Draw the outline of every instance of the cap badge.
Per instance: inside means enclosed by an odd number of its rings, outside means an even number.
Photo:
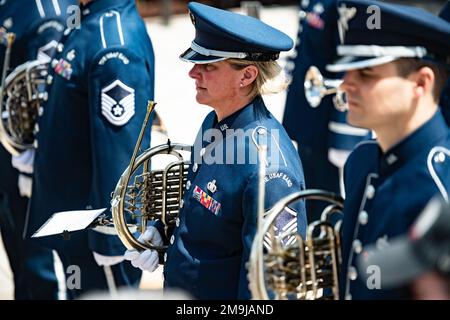
[[[347,8],[346,4],[342,4],[338,9],[339,15],[338,24],[338,28],[340,40],[342,44],[344,43],[345,35],[345,33],[348,29],[348,21],[352,19],[356,14],[357,10],[355,7]]]

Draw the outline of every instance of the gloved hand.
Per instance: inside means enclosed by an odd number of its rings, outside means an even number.
[[[93,255],[96,262],[99,266],[111,266],[119,263],[123,261],[124,260],[124,256],[108,256],[102,255],[96,252],[93,252]]]
[[[158,252],[155,250],[148,249],[139,253],[137,250],[127,250],[124,255],[125,259],[130,261],[133,266],[142,270],[151,272],[155,271],[158,266],[159,261]],[[163,245],[163,241],[161,236],[158,230],[154,226],[149,226],[146,230],[137,240],[141,242],[146,241],[150,241],[154,245],[159,246]]]
[[[12,156],[12,161],[11,159],[12,166],[21,172],[30,174],[33,173],[33,168],[35,152],[35,149],[27,149],[19,155],[17,156]]]

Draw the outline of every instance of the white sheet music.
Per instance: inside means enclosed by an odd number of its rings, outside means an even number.
[[[85,229],[91,223],[102,213],[107,209],[102,207],[102,209],[88,210],[81,210],[58,212],[53,214],[39,229],[32,236],[33,238],[46,236],[60,234],[66,231],[73,231]]]

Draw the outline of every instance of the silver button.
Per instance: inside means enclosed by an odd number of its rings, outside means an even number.
[[[191,182],[188,180],[186,183],[186,190],[189,190],[191,186]]]
[[[439,163],[443,163],[445,160],[445,154],[442,152],[438,152],[434,157],[434,162]]]
[[[203,147],[200,151],[200,157],[203,157],[206,151],[205,147],[204,149]]]
[[[306,18],[307,14],[305,11],[301,10],[300,12],[299,10],[299,18],[302,19]]]
[[[353,281],[357,279],[358,276],[356,268],[353,266],[351,266],[348,271],[348,275],[349,279]]]
[[[38,147],[38,141],[39,140],[35,139],[33,145],[36,150]]]
[[[369,185],[366,190],[366,195],[368,199],[372,199],[374,197],[375,193],[375,187],[373,185]]]
[[[67,36],[71,31],[71,29],[70,28],[66,28],[63,34],[65,35],[63,36]]]
[[[180,208],[183,208],[184,204],[184,200],[182,198],[180,201]]]
[[[167,260],[167,251],[164,255],[164,262],[168,261]]]
[[[175,239],[175,237],[173,234],[170,239],[170,244],[173,244]]]
[[[48,99],[48,92],[44,91],[46,92],[39,93],[38,97],[44,101],[47,101]]]
[[[360,254],[362,251],[363,247],[361,241],[359,239],[355,239],[353,242],[353,247],[354,251],[356,254]]]
[[[63,44],[59,43],[57,46],[57,50],[60,54],[62,52],[64,47]]]
[[[298,53],[295,49],[294,51],[291,55],[292,59],[295,59],[297,57]]]
[[[192,168],[192,171],[195,172],[196,172],[198,168],[198,164],[196,163],[195,162]]]
[[[258,134],[261,135],[265,135],[266,134],[266,130],[263,128],[259,128],[257,131]]]
[[[50,85],[52,84],[53,78],[51,75],[48,75],[47,78],[47,84]]]
[[[179,227],[180,223],[180,219],[178,217],[175,219],[176,227]]]
[[[352,300],[352,295],[349,293],[348,293],[345,298],[347,300]]]
[[[368,223],[368,219],[369,217],[367,212],[363,210],[359,213],[358,220],[361,225],[366,225]]]

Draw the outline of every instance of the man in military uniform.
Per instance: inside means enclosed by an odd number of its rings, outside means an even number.
[[[0,144],[0,225],[2,238],[9,260],[13,275],[15,290],[14,295],[15,299],[58,299],[58,287],[54,269],[54,261],[52,251],[37,245],[31,241],[22,238],[28,198],[25,185],[31,183],[31,177],[25,173],[19,173],[11,164],[11,156]],[[12,45],[10,57],[9,71],[26,61],[38,59],[49,59],[53,53],[66,25],[67,9],[70,5],[76,5],[76,0],[38,0],[34,1],[20,0],[2,0],[0,4],[0,26],[3,35],[10,32],[14,33],[15,39]],[[4,61],[6,50],[6,44],[0,44],[0,72],[4,67]]]
[[[349,157],[344,170],[346,193],[344,209],[341,281],[340,296],[349,299],[391,299],[408,297],[408,293],[401,290],[389,290],[371,286],[355,269],[355,261],[369,243],[381,247],[387,245],[390,238],[406,232],[412,223],[432,197],[437,194],[448,200],[450,173],[449,159],[450,151],[449,131],[438,105],[440,94],[448,78],[446,70],[449,62],[450,44],[450,24],[434,15],[420,9],[374,1],[347,0],[338,2],[339,19],[338,23],[341,41],[336,51],[342,58],[326,68],[338,72],[347,71],[341,88],[346,92],[349,108],[347,117],[350,124],[373,129],[378,139],[359,144]],[[368,28],[368,18],[381,20],[380,28]],[[368,6],[377,12],[375,16],[371,16]]]
[[[196,35],[189,49],[180,56],[182,60],[195,63],[188,75],[195,80],[197,93],[196,99],[199,103],[211,106],[215,109],[205,118],[194,144],[184,197],[180,205],[179,219],[169,241],[164,270],[165,288],[181,288],[197,299],[250,299],[246,267],[256,229],[258,210],[258,197],[259,165],[265,166],[266,174],[263,178],[266,187],[264,209],[270,209],[277,201],[290,194],[304,189],[304,179],[300,159],[291,141],[281,125],[268,111],[261,97],[261,85],[268,79],[273,79],[281,70],[276,61],[280,51],[286,51],[292,48],[292,40],[282,32],[269,26],[257,19],[191,2],[189,6],[192,21],[195,25]],[[298,230],[304,238],[306,231],[306,216],[303,202],[298,202],[281,213],[276,223],[278,234]],[[141,253],[131,250],[125,254],[133,265],[142,269],[152,271],[156,268],[158,261],[156,252],[150,249]],[[164,241],[156,228],[150,227],[143,238],[157,245]],[[268,145],[267,156],[258,166],[257,155],[262,145]]]
[[[311,66],[317,67],[326,78],[336,78],[340,76],[326,72],[325,65],[332,61],[336,53],[335,47],[338,40],[337,29],[337,13],[335,0],[300,0],[299,27],[296,50],[291,61],[288,62],[286,67],[292,74],[292,81],[288,92],[283,120],[283,124],[291,138],[301,145],[298,149],[304,168],[307,188],[322,189],[337,193],[341,193],[342,168],[349,153],[357,143],[369,136],[370,130],[353,127],[347,124],[345,120],[346,113],[338,110],[334,107],[331,95],[325,96],[318,107],[312,107],[305,98],[304,84],[305,74]],[[318,220],[325,205],[316,201],[306,202],[309,221]]]
[[[154,57],[152,45],[144,24],[137,11],[133,0],[113,0],[91,1],[81,1],[81,26],[67,31],[57,49],[57,53],[51,64],[51,71],[47,81],[50,85],[48,102],[44,105],[44,112],[39,121],[34,169],[33,191],[28,214],[27,236],[31,235],[55,212],[76,210],[110,208],[110,194],[128,163],[144,117],[148,100],[154,97]],[[58,251],[66,271],[70,265],[80,267],[81,284],[70,288],[69,297],[74,297],[92,290],[103,290],[114,281],[117,286],[138,286],[141,274],[127,262],[122,262],[124,247],[112,227],[100,227],[73,235],[68,242],[56,236],[41,239],[42,243]],[[150,144],[148,135],[143,144]]]
[[[410,287],[412,298],[422,300],[450,300],[450,205],[440,197],[432,199],[410,228],[407,234],[400,235],[393,239],[388,247],[379,249],[374,246],[368,247],[365,254],[358,257],[358,268],[364,272],[370,268],[377,270],[377,280],[382,288]]]

